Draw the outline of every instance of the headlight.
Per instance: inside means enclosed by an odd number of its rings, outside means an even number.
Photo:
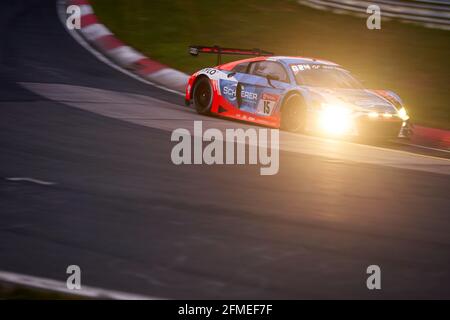
[[[351,116],[352,110],[343,105],[335,104],[325,104],[325,103],[320,106],[322,107],[319,116],[319,127],[327,133],[334,134],[343,134],[349,132],[352,126],[352,118]]]
[[[371,118],[378,118],[379,116],[378,112],[373,112],[375,111],[371,112],[367,115]]]
[[[404,121],[408,120],[409,118],[409,117],[404,107],[400,107],[402,108],[398,111],[398,116]]]

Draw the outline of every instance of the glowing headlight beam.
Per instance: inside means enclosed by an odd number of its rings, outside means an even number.
[[[398,111],[398,116],[403,120],[405,121],[409,119],[409,117],[407,113],[405,108],[404,107],[400,107],[402,108]]]
[[[352,126],[351,110],[344,106],[337,105],[323,104],[319,116],[319,125],[320,129],[329,134],[340,135],[349,132]]]

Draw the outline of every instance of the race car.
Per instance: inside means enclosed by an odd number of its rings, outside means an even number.
[[[189,53],[195,56],[201,53],[214,53],[218,55],[218,66],[205,68],[195,73],[189,78],[185,94],[186,105],[194,105],[198,113],[225,117],[294,132],[318,132],[334,136],[358,136],[384,138],[409,137],[411,130],[408,115],[399,96],[388,90],[368,90],[346,70],[338,64],[328,61],[302,57],[275,56],[269,52],[258,49],[240,49],[199,46],[189,46]],[[256,57],[221,64],[221,54],[251,55]]]

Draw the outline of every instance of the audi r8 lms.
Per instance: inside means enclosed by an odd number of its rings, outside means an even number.
[[[276,56],[261,50],[230,49],[215,47],[190,46],[190,54],[197,55],[201,52],[219,54],[219,65],[215,67],[205,68],[193,74],[189,79],[186,89],[185,97],[187,105],[193,104],[199,114],[212,114],[294,132],[315,132],[338,136],[358,136],[382,138],[408,137],[410,132],[409,117],[399,96],[392,91],[367,89],[348,71],[336,63],[312,58],[298,57]],[[220,54],[256,55],[256,57],[220,64]]]

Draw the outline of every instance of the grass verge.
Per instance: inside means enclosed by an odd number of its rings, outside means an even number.
[[[203,67],[215,65],[215,56],[190,57],[187,53],[187,46],[191,44],[214,45],[249,48],[262,48],[283,55],[301,55],[327,59],[340,64],[351,71],[370,88],[381,88],[393,90],[401,96],[415,123],[450,129],[450,62],[450,32],[392,21],[382,21],[382,30],[367,30],[365,19],[321,11],[299,5],[296,1],[282,0],[170,0],[91,0],[97,15],[118,37],[145,54],[174,68],[190,73]]]

